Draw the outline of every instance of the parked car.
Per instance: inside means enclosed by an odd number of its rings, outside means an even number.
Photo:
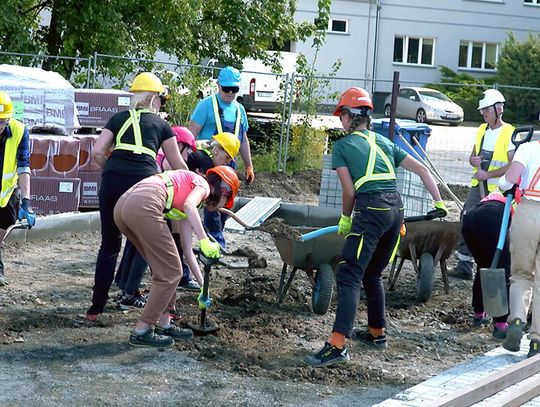
[[[464,114],[463,109],[449,98],[443,93],[437,90],[427,88],[413,87],[401,87],[398,93],[396,111],[396,117],[401,118],[410,118],[422,123],[447,123],[451,125],[456,126],[463,122]],[[384,113],[386,117],[390,117],[391,93],[385,100]]]

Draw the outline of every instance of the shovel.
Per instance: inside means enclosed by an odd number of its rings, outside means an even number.
[[[481,268],[480,272],[484,309],[486,313],[494,317],[506,315],[508,312],[508,300],[507,287],[504,269],[497,268],[498,264],[504,245],[507,232],[511,206],[513,197],[513,193],[508,193],[506,199],[497,247],[491,265],[489,269]],[[516,146],[516,150],[522,144],[530,140],[534,131],[533,127],[524,127],[516,128],[512,136],[512,143]],[[527,132],[525,136],[520,135]]]
[[[195,336],[205,336],[209,335],[214,334],[219,330],[219,327],[207,323],[206,318],[208,306],[202,307],[199,319],[199,323],[197,324],[188,323],[187,325],[193,332]],[[212,264],[216,263],[218,260],[217,258],[213,259],[206,257],[199,253],[199,260],[203,263],[204,267],[204,280],[202,294],[201,294],[203,303],[209,299],[208,295],[210,274]]]

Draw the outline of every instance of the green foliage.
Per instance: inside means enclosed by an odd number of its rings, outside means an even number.
[[[159,49],[183,62],[198,63],[205,58],[216,58],[222,63],[236,65],[245,57],[266,58],[265,52],[274,44],[282,46],[288,41],[301,41],[315,33],[315,26],[309,22],[298,23],[294,21],[296,0],[120,0],[10,0],[3,3],[0,19],[0,50],[77,57],[89,57],[97,53],[111,55],[122,55],[151,60]],[[147,66],[114,59],[98,58],[98,73],[122,79],[129,73]],[[83,69],[72,60],[57,60],[51,59],[46,61],[44,68],[56,70],[67,78]],[[50,26],[40,27],[40,12],[50,12]]]
[[[291,135],[288,153],[287,170],[290,173],[310,168],[322,168],[322,158],[326,145],[326,141],[327,135],[324,129],[317,129],[305,123],[291,126]]]
[[[519,43],[511,32],[507,39],[503,46],[497,69],[497,81],[502,84],[516,86],[532,88],[540,88],[540,78],[537,73],[540,71],[540,35],[529,34],[527,40]],[[521,120],[526,119],[538,111],[540,104],[540,89],[517,89],[510,87],[502,87],[498,88],[503,92],[507,101],[507,110],[512,112],[511,116],[505,113],[507,119]]]

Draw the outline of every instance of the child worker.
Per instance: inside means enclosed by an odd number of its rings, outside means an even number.
[[[370,130],[373,107],[372,99],[367,91],[354,86],[342,94],[334,114],[339,116],[346,135],[334,143],[332,155],[332,166],[336,171],[342,187],[342,214],[338,226],[338,233],[345,236],[339,267],[336,274],[338,301],[334,325],[328,340],[319,352],[304,358],[305,363],[315,368],[350,361],[345,339],[351,337],[360,298],[360,287],[363,283],[367,301],[368,332],[354,333],[356,337],[379,349],[388,347],[385,329],[385,294],[381,275],[397,247],[400,231],[403,221],[403,204],[396,185],[396,169],[398,165],[418,175],[432,196],[436,208],[448,213],[434,179],[425,166],[387,138]]]
[[[222,207],[231,207],[239,187],[238,176],[232,168],[225,166],[218,166],[209,170],[205,177],[190,171],[181,170],[169,171],[149,177],[137,183],[120,197],[114,209],[114,219],[120,230],[137,248],[152,270],[152,284],[146,304],[138,321],[130,336],[129,343],[134,346],[143,347],[165,348],[173,346],[174,340],[189,339],[193,336],[192,330],[179,328],[171,324],[171,317],[168,310],[176,304],[176,288],[182,276],[182,267],[176,246],[165,218],[181,219],[195,231],[202,254],[209,258],[216,258],[220,256],[220,245],[209,239],[204,230],[197,207],[202,203],[210,210],[216,210]]]

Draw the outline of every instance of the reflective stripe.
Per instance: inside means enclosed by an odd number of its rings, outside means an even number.
[[[376,136],[374,132],[369,131],[368,136],[361,132],[356,131],[356,132],[351,133],[363,137],[369,143],[370,149],[366,171],[364,176],[355,181],[354,186],[357,191],[363,184],[370,181],[385,180],[395,180],[396,177],[393,165],[381,147],[376,144]],[[380,157],[386,165],[388,172],[380,173],[374,173],[377,157]]]
[[[389,262],[392,263],[393,263],[396,255],[398,251],[399,246],[401,238],[401,236],[402,235],[398,234],[397,240],[393,250],[390,257]]]
[[[165,206],[165,208],[167,211],[171,210],[174,197],[174,187],[172,182],[167,172],[163,172],[165,173],[156,174],[159,176],[163,179],[167,188],[167,192],[168,194]]]
[[[223,132],[220,114],[219,113],[219,107],[217,97],[216,95],[212,95],[212,102],[217,131],[216,135]],[[241,114],[239,105],[237,107],[236,119],[235,126],[234,135],[239,139],[240,130]]]
[[[148,113],[155,114],[149,110],[144,109],[142,110],[129,110],[130,116],[124,123],[117,135],[114,150],[124,150],[133,152],[135,154],[145,154],[150,155],[154,160],[157,154],[156,151],[144,146],[142,140],[142,136],[140,126],[140,119],[141,113]],[[134,138],[135,144],[123,143],[121,140],[122,137],[129,128],[129,127],[133,127]]]
[[[363,246],[364,236],[362,235],[358,246],[356,259],[358,260],[360,257]]]

